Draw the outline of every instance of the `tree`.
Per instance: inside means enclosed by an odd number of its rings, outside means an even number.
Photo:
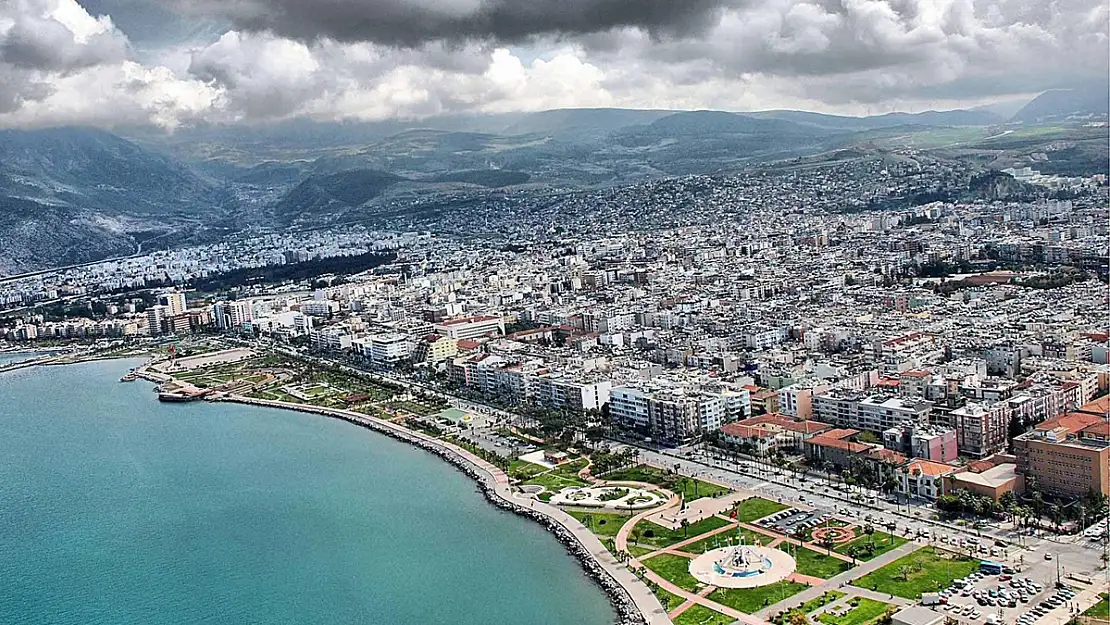
[[[681,522],[681,526],[683,530],[684,536],[684,537],[688,537],[688,528],[690,524],[689,520],[684,518]]]
[[[873,544],[873,536],[876,530],[874,526],[869,522],[864,525],[863,529],[863,533],[868,536],[868,542]]]
[[[808,625],[809,621],[805,614],[799,610],[793,610],[789,613],[788,620],[789,625]]]

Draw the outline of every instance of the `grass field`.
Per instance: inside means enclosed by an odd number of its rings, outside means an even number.
[[[639,532],[638,540],[633,542],[640,545],[649,545],[659,547],[666,547],[690,538],[696,537],[703,533],[729,525],[729,522],[717,517],[710,517],[689,525],[685,530],[681,528],[673,530],[656,524],[646,520],[640,522],[632,529]]]
[[[853,585],[895,595],[913,600],[918,600],[923,592],[937,591],[951,586],[953,580],[963,577],[978,569],[978,561],[936,550],[930,546],[909,554],[854,581]]]
[[[683,604],[686,600],[660,587],[653,586],[653,591],[659,600],[664,609],[669,612]]]
[[[728,489],[699,480],[669,473],[657,468],[644,465],[637,466],[619,470],[603,475],[603,479],[614,481],[633,481],[651,483],[671,490],[677,494],[683,494],[687,502],[703,497],[715,497],[732,492]]]
[[[1110,593],[1101,593],[1101,601],[1097,603],[1083,613],[1084,616],[1099,618],[1103,620],[1110,620]]]
[[[551,494],[564,488],[586,486],[585,482],[577,476],[577,472],[586,466],[587,462],[585,459],[579,459],[559,466],[546,473],[537,475],[527,480],[525,484],[544,486]]]
[[[804,603],[800,608],[805,613],[811,613],[819,608],[829,604],[846,595],[844,592],[834,590],[824,591],[822,596]]]
[[[689,572],[690,559],[684,557],[668,554],[660,554],[642,561],[645,566],[682,589],[694,592],[698,586],[698,582]]]
[[[862,546],[870,543],[874,545],[874,550],[869,553],[861,549],[857,558],[861,561],[867,561],[879,556],[906,543],[908,539],[877,530],[871,537],[863,535],[849,542],[833,548],[834,552],[849,555],[854,546]]]
[[[749,523],[785,509],[790,506],[757,497],[754,497],[743,501],[738,506],[737,520]]]
[[[546,467],[522,460],[516,459],[511,462],[507,471],[509,475],[515,479],[526,480],[535,476],[548,470]]]
[[[798,547],[796,554],[792,546],[782,544],[778,548],[794,556],[797,564],[797,572],[805,575],[827,579],[852,568],[850,563],[828,555],[803,547]]]
[[[842,616],[836,616],[826,613],[818,614],[816,620],[827,625],[865,625],[877,619],[885,613],[890,606],[886,603],[866,598],[859,598],[858,604]]]
[[[595,534],[602,536],[615,536],[623,525],[630,517],[618,514],[595,512],[587,512],[572,510],[566,511],[585,525]]]
[[[804,584],[784,580],[758,588],[736,589],[729,589],[719,588],[708,595],[708,599],[748,614],[753,614],[766,607],[774,604],[809,587]]]
[[[732,530],[710,536],[685,546],[681,548],[682,551],[694,554],[700,554],[718,547],[736,543],[736,531]],[[750,530],[742,527],[738,529],[743,536],[746,544],[768,544],[774,539],[770,537]]]
[[[694,605],[684,611],[677,617],[673,621],[675,625],[730,625],[735,619],[722,614],[700,605]]]

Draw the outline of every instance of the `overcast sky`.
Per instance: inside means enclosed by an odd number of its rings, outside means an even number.
[[[320,120],[410,118],[450,113],[524,111],[566,107],[710,108],[736,111],[787,108],[854,114],[958,108],[1106,79],[1110,63],[1106,0],[0,0],[0,127],[153,124],[169,128],[198,121],[258,123],[304,116]]]

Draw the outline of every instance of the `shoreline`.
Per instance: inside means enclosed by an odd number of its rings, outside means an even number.
[[[475,481],[479,490],[488,502],[501,509],[537,522],[554,535],[565,548],[579,563],[585,574],[605,592],[616,613],[618,625],[666,625],[671,623],[666,611],[645,584],[623,565],[619,564],[612,555],[589,530],[568,514],[552,506],[533,500],[529,507],[512,497],[507,475],[495,466],[452,444],[406,428],[397,424],[359,413],[339,409],[230,395],[226,395],[210,400],[309,413],[341,420],[385,435],[395,440],[413,445],[442,459]],[[143,371],[139,375],[149,380],[149,372]]]
[[[508,477],[502,470],[461,448],[418,431],[411,430],[395,423],[360,413],[341,409],[253,398],[231,394],[220,394],[206,399],[212,402],[225,402],[309,413],[340,420],[369,429],[437,456],[473,480],[487,502],[499,508],[538,523],[555,536],[569,554],[577,560],[584,574],[604,592],[616,614],[615,625],[674,625],[654,593],[625,565],[620,563],[598,538],[576,519],[561,509],[537,500],[528,500],[529,506],[513,497]],[[175,379],[171,375],[150,371],[145,364],[132,369],[136,377],[158,385]],[[84,361],[50,362],[24,362],[14,368],[72,364]],[[86,360],[116,360],[119,355]],[[0,374],[8,370],[0,366]]]

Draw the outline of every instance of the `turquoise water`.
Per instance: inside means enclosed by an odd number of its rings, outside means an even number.
[[[149,384],[116,382],[135,360],[22,370],[0,376],[0,623],[7,625],[70,624],[412,624],[608,624],[615,618],[605,597],[552,536],[535,524],[491,507],[466,477],[431,455],[349,424],[300,413],[235,405],[158,404]]]

